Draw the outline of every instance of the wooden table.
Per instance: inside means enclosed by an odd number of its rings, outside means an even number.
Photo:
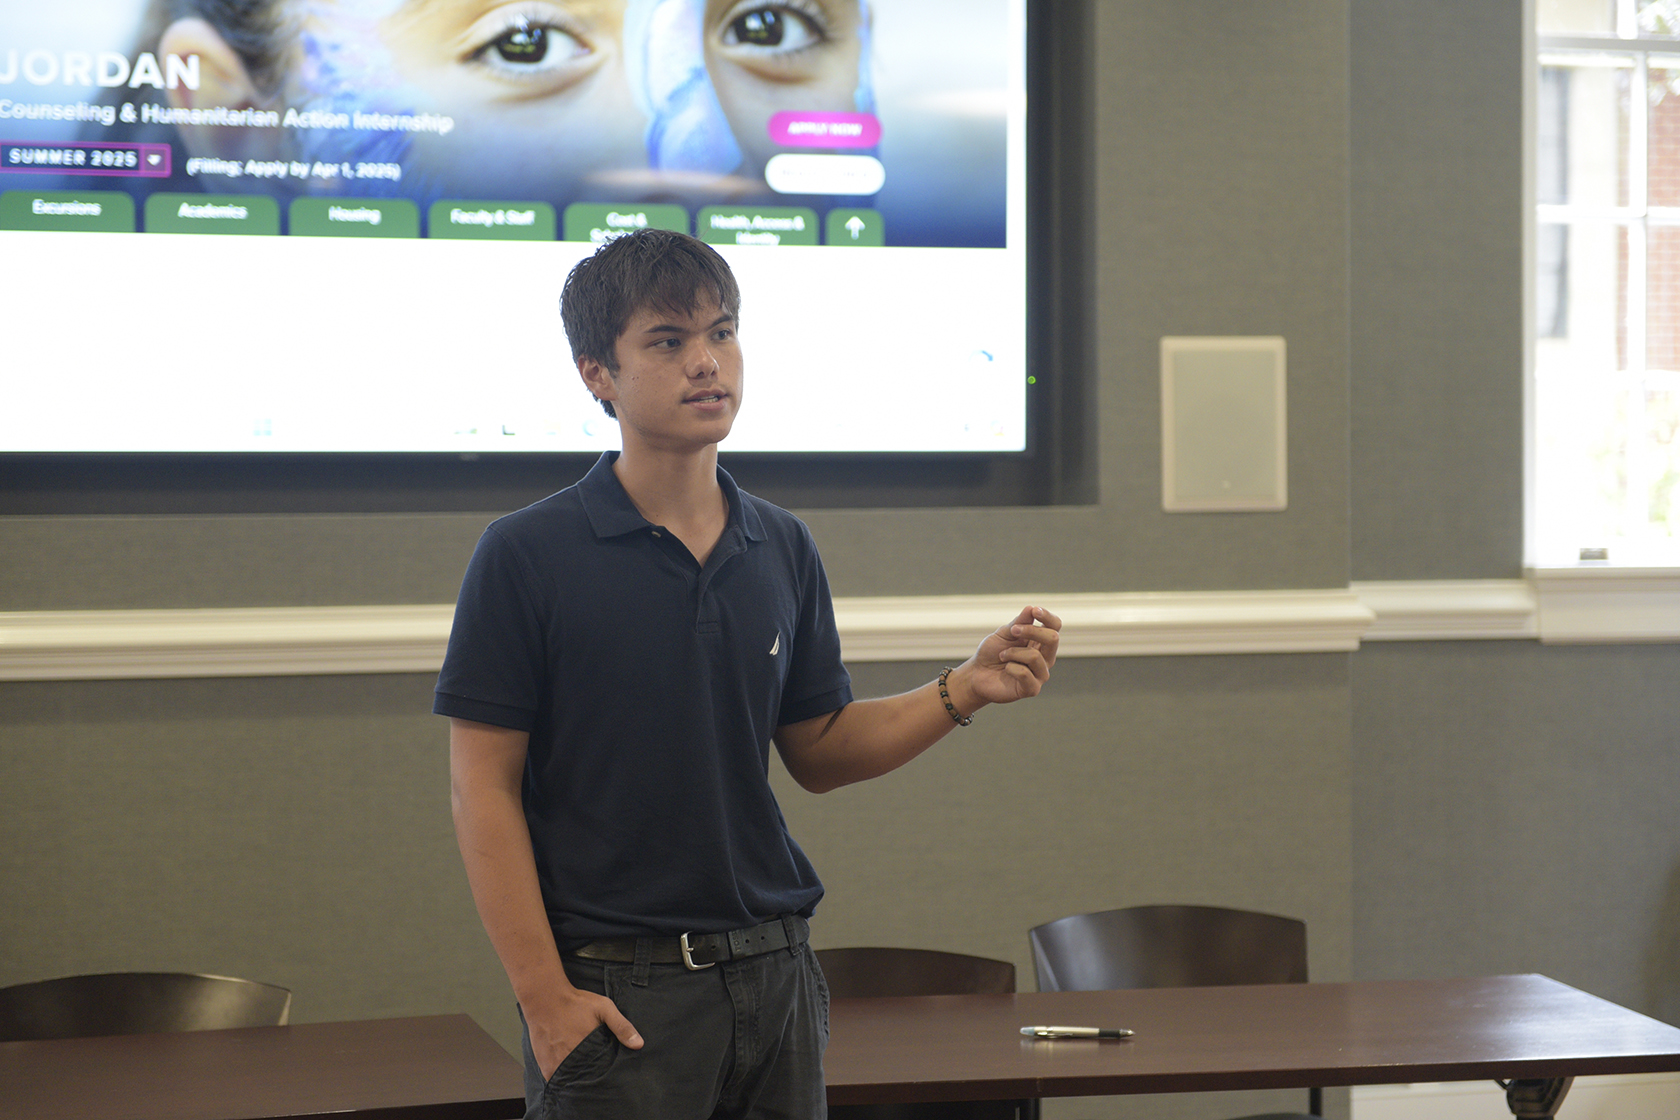
[[[0,1117],[34,1120],[243,1120],[335,1116],[347,1120],[503,1120],[524,1115],[521,1065],[465,1014],[429,1017],[0,1044]]]
[[[1539,975],[1452,980],[836,1000],[831,1008],[831,1042],[825,1063],[830,1104],[999,1099],[1382,1084],[1425,1081],[1514,1080],[1507,1100],[1520,1117],[1551,1117],[1574,1075],[1680,1071],[1680,1030]],[[1027,1041],[1018,1029],[1037,1023],[1131,1028],[1136,1037],[1123,1041]]]
[[[826,1067],[831,1104],[1000,1099],[1513,1078],[1512,1109],[1521,1117],[1549,1117],[1574,1075],[1680,1071],[1680,1031],[1538,975],[1482,979],[833,1001]],[[0,1116],[41,1120],[243,1120],[334,1116],[364,1120],[502,1120],[523,1114],[521,1066],[467,1016],[434,1017],[22,1043],[0,1043]],[[1018,1028],[1043,1023],[1129,1027],[1138,1033],[1126,1042],[1025,1040]]]

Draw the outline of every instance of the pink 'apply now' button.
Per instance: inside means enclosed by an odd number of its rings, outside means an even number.
[[[829,148],[870,148],[879,143],[881,132],[880,121],[871,113],[780,111],[771,116],[768,127],[770,138],[778,145]]]

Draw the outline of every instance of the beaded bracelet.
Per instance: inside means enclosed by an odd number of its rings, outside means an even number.
[[[947,686],[947,679],[953,668],[947,667],[942,670],[938,678],[938,690],[947,711],[955,723],[965,727],[971,725],[973,721],[973,715],[963,716],[958,713],[949,696]]]

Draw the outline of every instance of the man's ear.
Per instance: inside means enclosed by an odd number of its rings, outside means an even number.
[[[588,355],[577,357],[577,367],[581,378],[586,386],[596,399],[608,401],[615,400],[617,396],[615,379],[610,371],[601,363]]]
[[[266,108],[270,106],[254,84],[241,57],[209,22],[199,18],[186,18],[172,23],[159,39],[158,54],[199,59],[199,84],[196,90],[181,85],[168,91],[170,103],[174,108]],[[283,158],[283,129],[228,127],[182,124],[176,128],[189,155],[217,157],[242,161],[250,159],[269,161]]]

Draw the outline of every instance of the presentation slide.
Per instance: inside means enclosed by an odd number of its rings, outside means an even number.
[[[72,7],[0,0],[0,289],[7,331],[0,452],[583,452],[617,446],[616,427],[579,383],[557,310],[566,272],[603,241],[649,226],[687,231],[718,247],[741,279],[746,405],[726,450],[788,452],[1013,452],[1026,448],[1026,0],[396,0],[87,0]]]

